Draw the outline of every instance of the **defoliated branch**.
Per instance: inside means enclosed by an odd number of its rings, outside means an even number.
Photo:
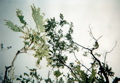
[[[115,44],[111,50],[106,52],[104,58],[104,63],[106,63],[106,60],[107,54],[112,52],[116,46],[117,45],[117,41],[116,40]]]

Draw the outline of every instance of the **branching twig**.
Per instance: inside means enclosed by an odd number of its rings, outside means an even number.
[[[113,81],[112,83],[118,83],[119,80],[120,82],[120,78],[116,77]]]
[[[17,57],[20,53],[26,53],[25,47],[21,48],[23,49],[18,50],[15,56],[12,61],[11,65],[7,67],[5,67],[5,72],[4,79],[2,83],[6,83],[6,82],[8,79],[7,74],[8,76],[8,70],[12,68],[14,65],[14,63]],[[29,48],[32,44],[34,42],[30,42],[32,43],[27,47]]]
[[[80,80],[74,72],[71,67],[70,67],[61,60],[59,56],[58,57],[59,61],[71,71],[71,72],[79,82],[80,83]],[[60,53],[61,55],[61,52]]]
[[[49,70],[48,73],[48,78],[50,78],[50,75],[52,71]],[[50,69],[53,70],[53,69],[54,68]]]
[[[117,45],[117,41],[116,40],[115,44],[111,50],[105,53],[104,62],[105,64],[106,62],[106,60],[107,54],[112,52],[116,46]]]
[[[106,83],[109,83],[109,79],[103,67],[102,66],[102,65],[99,59],[96,58],[93,53],[93,50],[91,50],[90,53],[93,57],[98,63],[100,67],[99,70],[100,68],[101,74],[102,72],[106,80]]]
[[[90,50],[91,50],[91,49],[83,46],[75,42],[72,42],[75,44],[83,48],[83,49]]]
[[[90,26],[91,24],[89,26],[90,31],[89,32],[90,36],[96,41],[97,41],[103,36],[101,36],[97,39],[95,38],[92,32],[92,30]]]
[[[5,72],[4,79],[2,83],[5,83],[8,79],[7,74],[8,76],[8,70],[12,68],[14,65],[14,63],[17,57],[20,53],[26,53],[24,52],[20,52],[25,48],[20,49],[22,50],[18,50],[14,58],[13,59],[13,60],[10,66],[6,67],[8,66],[5,67]]]
[[[109,79],[103,67],[102,66],[102,65],[99,59],[97,59],[93,53],[93,51],[97,48],[92,47],[94,48],[90,49],[78,44],[79,43],[74,42],[74,43],[83,48],[90,51],[90,53],[92,56],[98,63],[100,67],[100,70],[104,77],[105,77],[106,83],[109,83]]]
[[[84,65],[85,64],[80,63],[83,67],[87,69],[87,71],[91,72],[92,74],[92,71]],[[78,58],[76,56],[74,52],[74,55],[76,59],[76,60],[80,62]]]

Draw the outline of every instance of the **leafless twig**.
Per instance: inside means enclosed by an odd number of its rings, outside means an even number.
[[[104,63],[106,63],[106,60],[107,54],[112,52],[116,46],[117,45],[117,41],[116,40],[115,44],[111,50],[105,53],[104,59]]]

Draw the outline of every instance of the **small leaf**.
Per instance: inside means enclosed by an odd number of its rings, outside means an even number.
[[[64,17],[63,14],[60,14],[60,17],[63,21]]]
[[[99,45],[97,41],[96,40],[94,45],[92,45],[96,48],[95,49],[99,48]]]
[[[87,56],[89,54],[86,52],[84,52],[83,56]]]
[[[22,78],[22,75],[20,75],[20,78]]]
[[[21,23],[26,25],[26,23],[24,19],[24,16],[22,15],[22,11],[18,9],[16,12],[17,16],[19,19]]]
[[[62,73],[58,70],[54,72],[54,75],[58,78]]]
[[[25,76],[30,76],[26,73],[24,73]]]
[[[63,81],[62,76],[59,81],[59,83],[64,83],[64,79]]]
[[[24,44],[26,45],[30,45],[28,44],[30,43],[25,41]]]
[[[22,80],[19,78],[15,79],[18,80]]]

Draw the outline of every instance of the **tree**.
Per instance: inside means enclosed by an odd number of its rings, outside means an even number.
[[[92,33],[91,27],[90,30],[90,35],[94,41],[93,47],[85,47],[81,45],[74,41],[72,37],[73,29],[73,23],[65,20],[63,14],[60,14],[60,19],[58,22],[55,18],[55,17],[48,19],[44,19],[44,14],[41,14],[40,12],[40,8],[36,8],[33,4],[31,7],[32,12],[32,16],[34,21],[36,25],[35,28],[30,27],[28,23],[24,20],[24,17],[21,10],[18,9],[16,12],[18,18],[22,26],[19,26],[8,20],[5,20],[6,24],[9,28],[15,32],[20,32],[24,35],[20,37],[24,39],[23,44],[24,42],[24,47],[17,51],[10,66],[6,66],[5,69],[5,74],[3,79],[2,80],[3,83],[12,83],[13,80],[16,80],[21,82],[22,83],[39,83],[42,81],[44,81],[46,83],[76,83],[74,82],[81,83],[109,83],[109,77],[113,77],[114,76],[114,72],[112,72],[112,68],[106,63],[106,57],[104,63],[97,58],[101,56],[101,54],[95,52],[95,50],[99,48],[99,44],[98,40],[102,37],[99,37],[97,40]],[[16,59],[19,54],[23,53],[27,53],[27,51],[34,51],[35,53],[33,54],[37,59],[36,63],[37,67],[40,67],[40,63],[43,58],[46,58],[47,63],[47,67],[48,66],[52,67],[52,72],[51,71],[48,71],[48,77],[44,78],[39,74],[38,75],[37,69],[33,68],[34,69],[27,69],[31,72],[27,73],[25,72],[24,74],[19,76],[20,77],[13,77],[13,75],[8,75],[8,73],[14,71],[14,64]],[[86,67],[76,56],[75,52],[78,51],[80,50],[78,49],[82,49],[86,50],[83,55],[84,56],[88,56],[89,54],[92,58],[92,62],[90,64],[90,68]],[[67,61],[69,56],[65,54],[73,54],[76,59],[75,62],[72,62],[68,63]],[[64,74],[61,69],[64,69],[67,68],[70,70],[66,73],[68,74]],[[113,81],[113,83],[117,83],[120,79],[116,77]],[[53,73],[56,79],[50,78],[50,74]],[[107,53],[110,53],[108,51],[106,54],[107,56]],[[66,30],[68,31],[64,31],[64,29]],[[113,49],[110,51],[111,52]]]

